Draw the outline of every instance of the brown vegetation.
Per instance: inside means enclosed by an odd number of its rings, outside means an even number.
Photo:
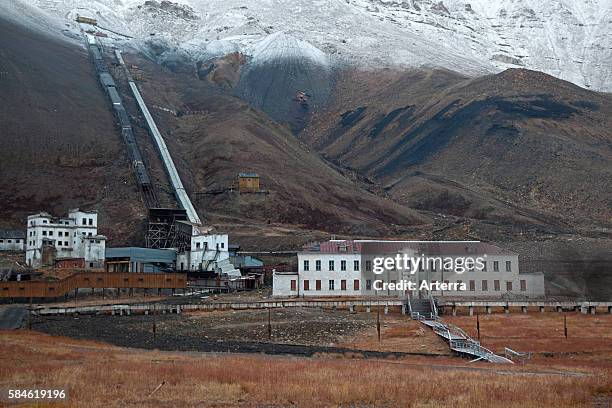
[[[501,314],[479,315],[481,338],[481,343],[486,347],[496,352],[503,354],[505,347],[522,352],[534,352],[534,360],[539,363],[554,364],[561,362],[565,364],[577,365],[584,364],[612,369],[612,315],[608,314],[592,315],[583,315],[577,312],[566,313],[568,332],[568,339],[564,335],[564,314],[549,311],[543,314],[537,312],[524,314],[514,311],[510,315]],[[470,335],[477,339],[476,317],[462,316],[453,317],[445,315],[444,319],[462,328]]]
[[[242,407],[269,406],[275,407],[294,406],[308,407],[325,406],[439,406],[443,404],[458,407],[491,406],[518,407],[563,407],[592,406],[597,398],[604,401],[612,395],[610,372],[602,369],[589,369],[582,373],[544,370],[540,367],[503,367],[484,364],[471,365],[456,363],[462,360],[437,358],[433,360],[422,358],[406,360],[355,360],[326,358],[310,359],[278,357],[220,355],[132,350],[28,332],[0,332],[2,347],[0,371],[0,388],[63,388],[69,390],[68,406],[106,407],[111,406],[238,406]],[[163,383],[158,391],[152,392]]]

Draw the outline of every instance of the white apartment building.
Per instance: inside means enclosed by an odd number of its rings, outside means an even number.
[[[27,222],[26,245],[26,263],[34,268],[46,265],[54,265],[56,261],[64,259],[78,259],[83,260],[82,264],[87,268],[102,268],[104,264],[106,237],[97,233],[97,212],[88,212],[74,209],[69,211],[68,216],[60,218],[54,217],[48,213],[44,212],[28,216]]]
[[[25,236],[23,230],[0,230],[0,251],[23,251],[25,247]]]
[[[520,274],[518,255],[493,245],[476,241],[450,241],[446,242],[420,241],[342,240],[332,240],[311,245],[298,254],[298,272],[276,272],[273,277],[273,297],[298,296],[404,296],[408,294],[412,296],[436,296],[486,298],[501,298],[505,297],[526,298],[541,297],[545,295],[543,274]],[[386,267],[379,265],[380,259],[399,258],[403,261],[407,258],[410,262]],[[478,259],[480,263],[468,262],[467,266],[459,266],[467,259]]]

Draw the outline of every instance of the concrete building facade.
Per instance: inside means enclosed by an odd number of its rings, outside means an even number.
[[[233,266],[230,261],[229,242],[228,234],[214,234],[202,226],[186,222],[181,222],[185,225],[189,227],[190,237],[190,241],[189,248],[185,251],[181,252],[177,255],[176,268],[181,271],[213,271],[221,275],[236,276],[240,276],[240,271]]]
[[[25,248],[25,233],[21,230],[0,230],[0,251],[23,251]]]
[[[520,274],[518,254],[503,250],[497,246],[475,241],[456,242],[349,240],[332,240],[327,242],[309,245],[304,251],[298,253],[298,272],[275,273],[273,279],[273,296],[279,297],[292,296],[401,296],[435,296],[489,298],[536,298],[545,296],[543,273]],[[384,266],[380,265],[380,259],[399,259],[407,262]],[[475,260],[466,265],[465,260]]]
[[[46,212],[30,215],[27,220],[26,245],[26,263],[34,268],[46,265],[54,265],[56,261],[64,259],[83,259],[85,268],[103,268],[105,256],[106,237],[97,233],[97,212],[88,212],[74,209],[69,211],[68,216],[60,218],[54,217]]]

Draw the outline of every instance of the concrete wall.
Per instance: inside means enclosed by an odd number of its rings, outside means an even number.
[[[33,267],[39,267],[42,263],[42,253],[43,241],[52,244],[56,251],[55,258],[84,258],[86,267],[93,263],[95,268],[103,267],[105,244],[106,238],[97,234],[97,213],[71,210],[67,218],[55,218],[45,212],[28,216],[26,238],[26,262]]]
[[[182,262],[184,269],[197,270],[206,265],[208,260],[212,261],[216,257],[217,262],[229,259],[228,242],[228,235],[224,234],[211,234],[209,235],[194,235],[191,239],[191,250],[188,258],[183,256],[177,259],[177,266],[180,270]],[[213,264],[210,261],[208,269],[212,270]]]
[[[297,286],[297,282],[298,276],[295,272],[290,274],[283,272],[275,272],[273,275],[273,296],[278,297],[283,297],[298,296]],[[296,284],[296,290],[291,291],[291,283],[292,279]]]
[[[23,251],[25,248],[25,239],[21,238],[0,238],[0,251]]]
[[[411,275],[411,270],[386,270],[381,274],[374,274],[372,270],[366,270],[366,261],[372,259],[373,255],[364,256],[354,253],[326,253],[306,252],[298,254],[298,275],[291,279],[281,274],[274,282],[280,287],[273,286],[273,295],[278,297],[295,295],[298,291],[290,291],[287,280],[296,279],[299,283],[299,296],[373,296],[380,295],[401,296],[407,294],[406,290],[375,290],[375,280],[381,280],[388,283],[398,283],[404,280],[415,282],[417,289],[422,281],[433,282],[465,283],[466,290],[434,290],[430,293],[435,296],[504,298],[540,298],[545,295],[544,274],[520,274],[518,255],[514,254],[500,255],[489,255],[485,256],[486,270],[479,271],[475,268],[459,273],[452,271],[443,271],[425,267]],[[341,261],[346,261],[346,271],[340,271]],[[359,261],[359,270],[355,271],[353,261]],[[346,290],[341,290],[341,280],[346,281]],[[354,289],[354,280],[359,280],[359,290]],[[418,296],[419,290],[410,291],[410,296]],[[330,270],[329,265],[330,260],[334,260],[334,270]],[[316,290],[316,281],[321,281],[321,290]],[[334,289],[330,290],[329,280],[334,280]],[[320,270],[317,270],[317,261],[320,261]],[[308,280],[309,291],[304,289]],[[424,290],[420,294],[425,296],[428,292]],[[505,263],[509,261],[509,271]],[[496,262],[498,269],[493,268]],[[482,255],[472,254],[477,257]]]

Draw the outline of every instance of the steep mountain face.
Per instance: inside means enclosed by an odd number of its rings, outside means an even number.
[[[125,60],[139,67],[138,76],[143,94],[164,135],[188,190],[205,220],[227,232],[232,227],[239,227],[252,237],[261,233],[251,228],[256,225],[279,232],[285,237],[300,237],[300,232],[313,230],[360,235],[391,235],[405,233],[430,223],[427,217],[389,200],[382,200],[320,159],[288,131],[265,114],[226,92],[216,84],[200,79],[192,70],[188,73],[174,72],[143,57],[126,54]],[[101,232],[109,236],[111,245],[142,244],[143,230],[146,215],[109,102],[99,85],[90,59],[85,50],[0,19],[0,91],[7,102],[0,111],[0,203],[0,227],[23,227],[26,216],[37,211],[49,211],[59,215],[76,206],[100,211]],[[240,171],[254,171],[260,174],[266,194],[241,195],[228,191],[220,195],[197,194],[218,190],[231,190]],[[130,94],[124,94],[124,102],[134,119],[133,126],[152,176],[162,172],[156,153],[147,147],[143,120],[132,106]],[[126,85],[118,75],[117,82],[122,90]]]
[[[123,55],[128,63],[138,65],[144,78],[140,85],[145,99],[154,107],[152,112],[172,152],[184,182],[206,222],[214,225],[231,224],[253,225],[262,223],[314,230],[361,235],[391,235],[409,231],[430,223],[429,218],[390,200],[383,200],[329,165],[298,140],[286,127],[280,125],[265,114],[207,81],[203,81],[192,75],[173,72],[134,54]],[[229,191],[236,184],[238,172],[255,172],[260,175],[262,186],[268,194],[239,194]]]
[[[329,0],[313,2],[300,2],[285,0],[186,0],[168,1],[146,0],[104,0],[61,2],[45,0],[35,0],[30,3],[59,18],[71,20],[78,14],[96,17],[102,26],[135,38],[130,39],[104,31],[127,46],[147,50],[150,38],[163,39],[169,47],[163,58],[187,57],[195,61],[203,61],[237,51],[249,56],[256,51],[256,44],[275,33],[283,32],[308,43],[326,53],[334,66],[378,68],[382,66],[435,67],[451,69],[471,76],[497,72],[507,68],[520,67],[541,71],[594,90],[612,91],[612,3],[607,0],[551,0],[539,2],[528,0]]]
[[[101,233],[108,235],[115,245],[131,242],[139,243],[145,215],[138,188],[133,180],[126,153],[115,127],[115,121],[105,96],[96,79],[88,56],[84,51],[62,41],[58,41],[38,31],[31,31],[0,18],[0,92],[3,102],[0,110],[0,227],[24,228],[27,215],[40,211],[49,211],[63,216],[68,209],[77,207],[99,210],[102,222]]]
[[[380,73],[349,72],[339,76],[335,99],[326,114],[319,114],[302,136],[328,159],[375,179],[398,201],[413,207],[484,220],[495,220],[527,225],[549,225],[562,229],[571,226],[610,227],[612,203],[610,197],[612,174],[612,136],[611,130],[612,98],[608,95],[591,92],[541,73],[524,70],[509,70],[502,73],[472,80],[444,72]]]
[[[289,123],[293,131],[298,131],[304,128],[312,111],[323,106],[331,93],[331,68],[326,54],[314,47],[308,43],[283,33],[275,33],[256,44],[253,48],[250,61],[241,73],[241,78],[236,93],[252,105],[263,110],[276,120],[282,123]]]

